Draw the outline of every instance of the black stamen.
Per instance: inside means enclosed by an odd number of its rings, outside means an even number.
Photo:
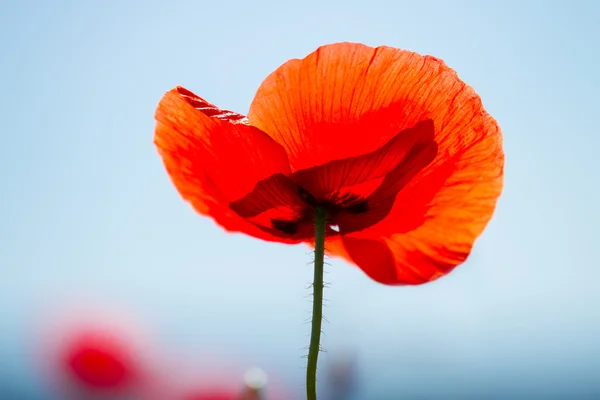
[[[287,221],[283,220],[271,219],[271,223],[273,227],[274,228],[284,233],[291,235],[296,234],[298,231],[298,222],[294,221]]]
[[[364,200],[360,202],[344,208],[346,210],[351,213],[356,214],[360,214],[365,213],[370,210],[369,209],[368,200]]]
[[[308,191],[302,187],[298,185],[298,192],[299,196],[303,202],[315,208],[318,204],[314,196]]]

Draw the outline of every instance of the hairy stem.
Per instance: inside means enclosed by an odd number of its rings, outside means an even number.
[[[316,400],[316,380],[317,364],[320,347],[320,342],[322,319],[323,287],[324,287],[323,277],[324,265],[324,248],[326,220],[326,211],[318,206],[315,210],[315,247],[314,270],[313,293],[313,306],[311,336],[308,358],[306,382],[307,396],[307,400]]]

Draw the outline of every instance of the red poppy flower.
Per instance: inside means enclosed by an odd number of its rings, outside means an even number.
[[[237,392],[235,392],[228,390],[215,389],[210,391],[206,390],[201,391],[203,392],[196,393],[186,396],[184,400],[239,400],[239,396]]]
[[[260,392],[247,387],[243,388],[238,388],[235,390],[224,388],[210,388],[212,389],[205,388],[184,397],[184,400],[260,400],[262,396]]]
[[[115,338],[100,332],[91,331],[82,333],[72,339],[65,350],[63,357],[64,367],[78,382],[89,388],[99,390],[107,389],[114,390],[123,389],[131,385],[136,377],[136,367],[128,348]]]
[[[174,399],[189,400],[258,400],[267,397],[273,400],[291,397],[282,395],[283,391],[278,383],[270,384],[267,391],[269,396],[264,395],[267,381],[267,375],[262,369],[254,367],[246,370],[242,380],[239,373],[243,370],[236,366],[223,364],[222,359],[212,360],[208,359],[212,362],[206,364],[199,374],[193,372],[195,367],[187,367],[182,369],[180,363],[176,378],[171,381],[178,382],[174,386],[174,392],[169,397]],[[207,358],[202,361],[207,362]]]
[[[389,47],[372,48],[361,44],[340,43],[321,47],[303,59],[291,59],[266,78],[259,88],[251,105],[248,117],[218,108],[184,88],[178,87],[166,93],[157,108],[155,142],[169,174],[179,193],[200,213],[211,217],[226,230],[245,233],[264,240],[287,243],[314,242],[313,218],[315,206],[325,208],[328,216],[326,237],[328,253],[342,256],[359,266],[371,278],[384,284],[421,284],[445,275],[467,258],[474,242],[490,219],[502,189],[504,160],[501,132],[495,120],[485,112],[478,95],[439,59]]]

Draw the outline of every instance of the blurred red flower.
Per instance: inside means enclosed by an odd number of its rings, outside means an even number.
[[[184,400],[266,400],[291,399],[287,391],[283,389],[277,381],[267,385],[268,378],[266,373],[258,367],[249,368],[243,373],[239,366],[231,363],[227,369],[220,369],[227,365],[217,360],[214,364],[210,364],[210,369],[203,368],[196,373],[187,376],[184,382],[180,382],[177,388],[177,394],[169,397]],[[187,372],[195,368],[187,368]]]
[[[42,378],[48,382],[48,390],[56,393],[59,398],[72,399],[118,399],[122,398],[152,400],[161,398],[165,383],[157,372],[156,346],[148,341],[148,336],[144,330],[134,322],[135,318],[130,315],[123,315],[119,312],[108,311],[103,307],[96,307],[88,305],[68,306],[57,312],[56,308],[44,315],[35,331],[36,361],[41,368]]]
[[[504,160],[501,131],[496,122],[484,109],[479,96],[439,59],[389,47],[372,48],[361,44],[339,43],[321,47],[303,59],[291,59],[268,76],[258,89],[247,116],[218,108],[181,86],[169,91],[159,103],[156,113],[155,143],[176,189],[200,213],[211,217],[226,230],[245,233],[264,240],[287,243],[314,242],[313,218],[315,206],[325,208],[328,216],[327,249],[330,254],[342,256],[359,266],[371,278],[384,284],[421,284],[444,276],[467,258],[475,241],[490,220],[502,189]]]
[[[220,390],[206,390],[198,393],[194,393],[187,396],[181,400],[240,400],[239,393],[228,390]]]
[[[79,332],[68,344],[63,355],[63,367],[80,383],[94,389],[109,389],[114,390],[123,389],[129,386],[136,380],[137,367],[128,347],[116,337],[105,332],[89,331]]]

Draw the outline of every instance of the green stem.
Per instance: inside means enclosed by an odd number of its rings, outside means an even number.
[[[326,220],[326,210],[317,206],[315,210],[315,247],[314,270],[313,293],[313,306],[311,336],[308,358],[306,382],[307,396],[307,400],[316,400],[316,382],[317,362],[320,349],[320,342],[322,318],[323,289],[324,285],[323,279],[324,261],[324,248]]]

